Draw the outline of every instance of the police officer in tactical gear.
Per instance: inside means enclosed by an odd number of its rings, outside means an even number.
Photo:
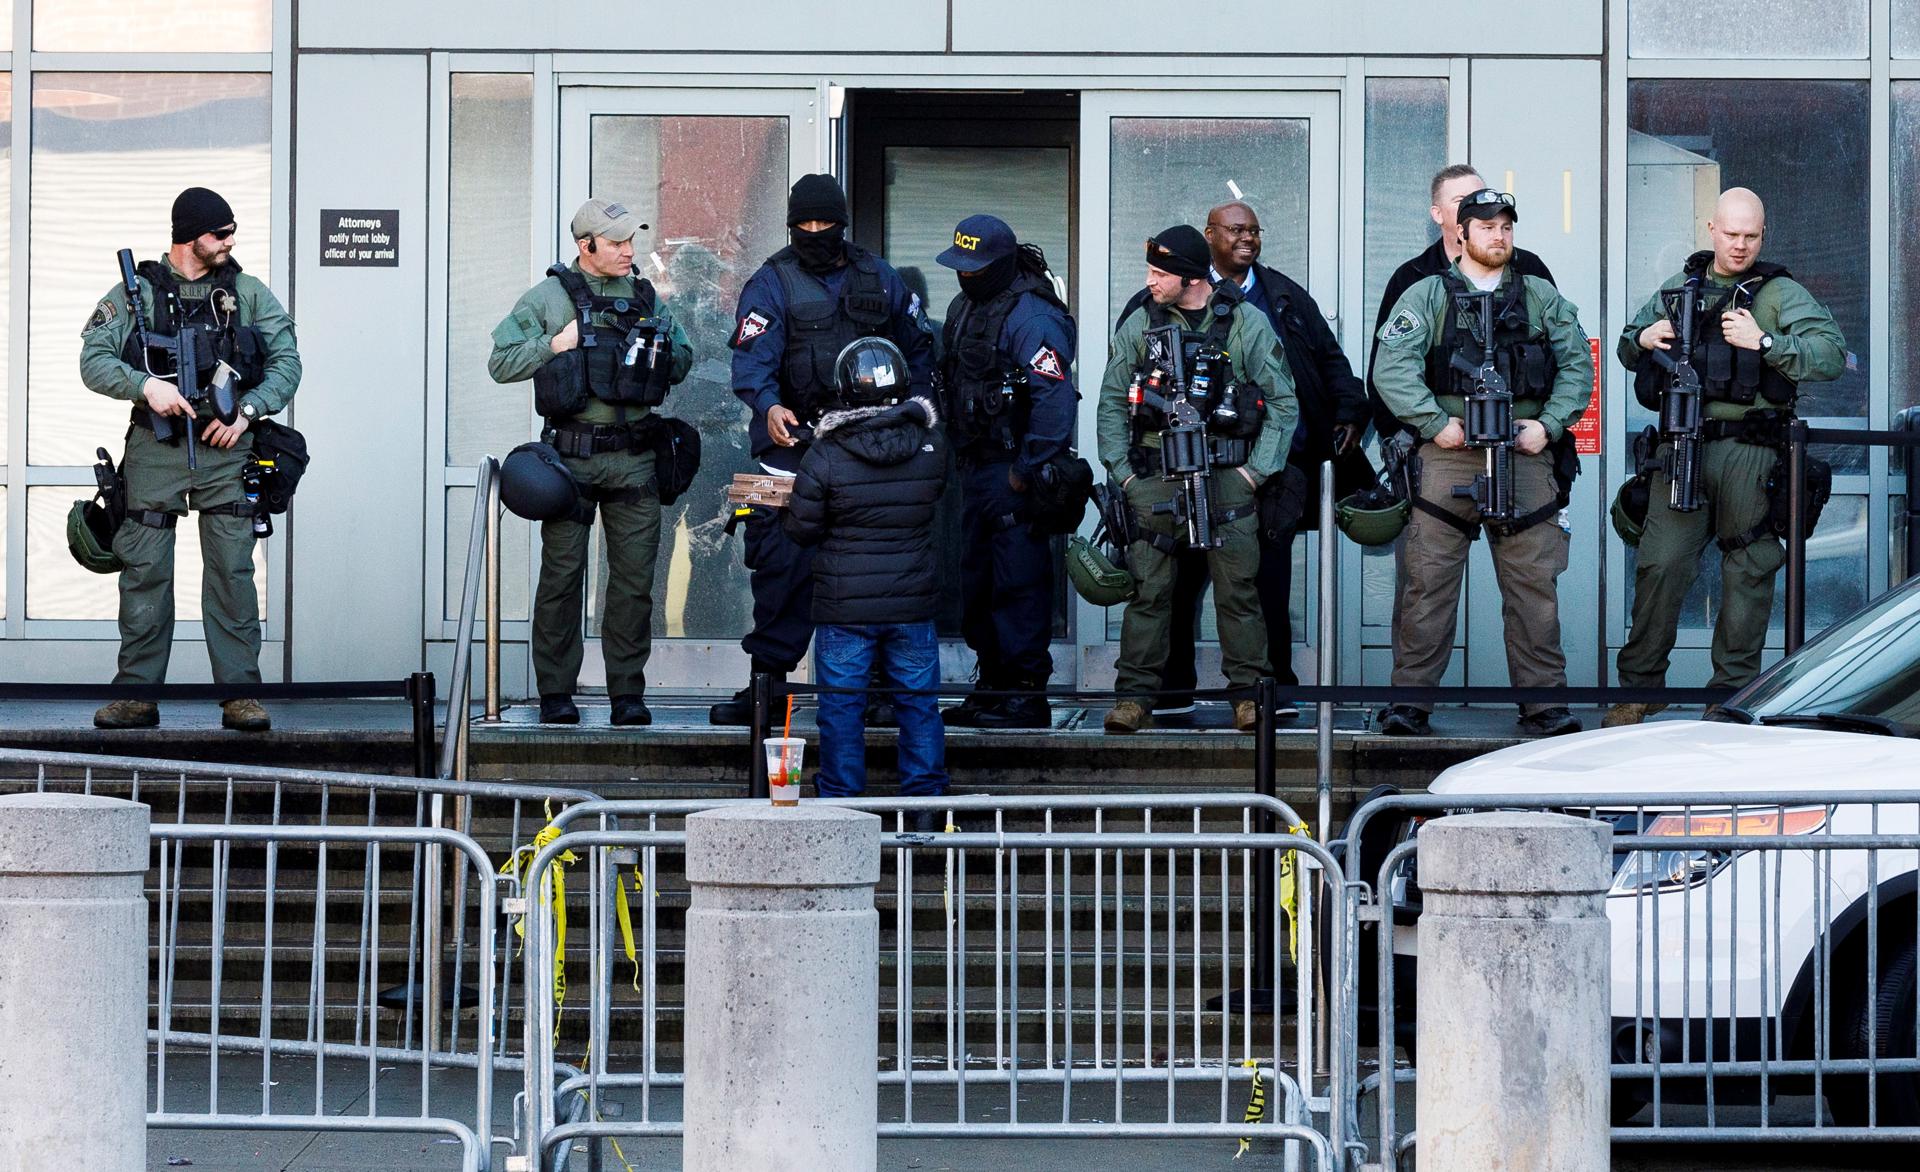
[[[956,226],[952,245],[937,257],[938,263],[958,271],[961,290],[948,309],[944,330],[943,387],[948,436],[957,456],[963,500],[962,631],[978,662],[977,686],[983,690],[1041,691],[1050,679],[1053,578],[1051,538],[1033,526],[1024,503],[1041,477],[1057,474],[1052,462],[1066,453],[1072,436],[1076,398],[1071,369],[1075,354],[1074,322],[1053,287],[1037,249],[1019,244],[1009,226],[992,215],[975,215]],[[1044,695],[971,698],[942,714],[948,725],[990,728],[1047,728],[1051,719]]]
[[[165,679],[173,639],[175,527],[190,507],[198,516],[203,566],[203,623],[215,683],[258,684],[260,631],[253,572],[252,508],[245,500],[242,476],[254,448],[253,422],[284,410],[297,390],[302,372],[292,320],[272,292],[231,257],[238,227],[230,204],[210,189],[194,187],[181,192],[172,205],[172,245],[163,258],[136,266],[141,305],[131,308],[121,284],[103,296],[84,329],[79,372],[92,392],[134,403],[123,462],[128,514],[113,540],[113,553],[121,560],[119,624],[121,643],[116,683],[159,684]],[[192,404],[181,394],[171,351],[141,346],[132,313],[141,313],[150,341],[197,333],[199,386],[227,383],[238,397],[231,419],[217,416],[209,395]],[[158,708],[151,702],[122,699],[100,708],[93,719],[99,728],[138,728],[158,725]],[[255,699],[222,701],[222,725],[245,732],[269,729],[269,715]],[[156,437],[155,418],[163,418],[167,441]],[[197,442],[190,468],[187,428]]]
[[[731,339],[733,391],[752,410],[749,432],[752,455],[770,473],[794,475],[822,414],[833,406],[835,362],[847,343],[864,335],[890,338],[907,357],[911,395],[931,399],[932,347],[919,301],[885,260],[846,240],[849,211],[838,181],[828,175],[807,175],[791,188],[788,211],[791,244],[770,257],[743,287]],[[812,550],[786,536],[776,511],[755,509],[745,519],[745,556],[754,602],[753,627],[741,642],[754,671],[783,679],[805,655],[812,636]],[[711,709],[710,721],[718,725],[747,725],[751,718],[751,690],[747,687]]]
[[[1784,476],[1775,476],[1801,382],[1835,380],[1845,371],[1845,343],[1832,317],[1783,267],[1759,260],[1765,228],[1765,208],[1755,193],[1737,186],[1721,194],[1707,227],[1714,248],[1694,254],[1624,329],[1616,350],[1621,363],[1636,372],[1636,396],[1655,412],[1673,374],[1655,355],[1674,355],[1680,289],[1696,290],[1691,366],[1699,379],[1704,441],[1700,458],[1700,507],[1683,513],[1670,507],[1672,443],[1660,445],[1638,552],[1630,636],[1617,659],[1619,683],[1630,688],[1663,687],[1684,599],[1697,575],[1700,555],[1711,540],[1721,548],[1721,606],[1714,626],[1710,688],[1740,688],[1757,676],[1773,601],[1775,574],[1784,561],[1783,544],[1770,525],[1769,479],[1784,492]],[[1605,726],[1636,724],[1665,705],[1622,702],[1610,708]]]
[[[1139,591],[1124,613],[1115,686],[1121,698],[1104,720],[1107,733],[1133,733],[1148,724],[1167,659],[1176,556],[1202,527],[1212,529],[1208,559],[1213,581],[1224,672],[1231,687],[1250,688],[1268,669],[1266,631],[1254,582],[1259,562],[1254,496],[1261,483],[1281,470],[1299,415],[1286,355],[1264,314],[1247,308],[1236,285],[1209,281],[1210,255],[1205,237],[1191,226],[1177,225],[1147,241],[1148,311],[1129,316],[1116,331],[1098,402],[1098,446],[1110,483],[1119,484],[1134,514],[1138,535],[1127,554]],[[1186,479],[1167,478],[1191,462],[1204,467],[1205,499],[1190,505]],[[1257,722],[1256,704],[1250,699],[1235,704],[1235,727],[1250,732]],[[1204,445],[1195,444],[1192,424],[1205,419]]]
[[[1205,233],[1212,257],[1210,279],[1237,284],[1247,305],[1263,312],[1282,342],[1301,415],[1287,454],[1288,469],[1262,486],[1260,494],[1260,559],[1256,582],[1268,633],[1268,655],[1274,678],[1285,688],[1299,683],[1292,665],[1291,596],[1294,540],[1305,503],[1316,495],[1321,462],[1335,459],[1339,493],[1370,485],[1374,474],[1355,446],[1369,419],[1365,392],[1319,306],[1304,287],[1277,270],[1259,263],[1263,232],[1258,215],[1248,204],[1235,200],[1210,210]],[[1181,555],[1172,608],[1171,640],[1161,712],[1188,710],[1197,677],[1194,652],[1200,605],[1208,580],[1205,557],[1189,551]],[[1282,698],[1275,711],[1282,719],[1299,715],[1293,701]],[[1144,291],[1133,299],[1123,317],[1148,300]]]
[[[577,724],[580,715],[572,698],[582,660],[587,554],[596,510],[605,525],[608,568],[607,601],[601,633],[613,725],[647,725],[652,718],[644,699],[646,664],[651,650],[653,597],[661,512],[654,446],[663,422],[653,413],[692,365],[692,348],[649,282],[633,273],[634,236],[649,227],[624,205],[598,197],[584,202],[570,222],[578,256],[570,265],[555,265],[493,330],[488,369],[496,383],[533,379],[536,411],[546,420],[541,439],[555,448],[581,490],[582,503],[573,516],[541,522],[541,568],[533,615],[531,649],[542,723]]]
[[[1438,686],[1453,648],[1461,583],[1469,547],[1485,529],[1502,596],[1510,678],[1516,687],[1565,687],[1565,659],[1560,640],[1556,580],[1567,564],[1570,534],[1556,522],[1577,467],[1566,433],[1585,409],[1594,370],[1576,309],[1545,280],[1518,274],[1510,265],[1516,210],[1512,196],[1486,188],[1463,197],[1456,217],[1462,257],[1444,273],[1417,282],[1400,300],[1379,335],[1374,381],[1397,426],[1415,434],[1414,511],[1406,532],[1399,606],[1395,615],[1393,685]],[[1490,349],[1494,371],[1511,395],[1511,518],[1490,520],[1473,497],[1475,479],[1486,475],[1496,449],[1470,447],[1464,416]],[[1563,705],[1521,705],[1521,728],[1544,735],[1578,731],[1580,724]],[[1382,731],[1395,735],[1426,735],[1430,704],[1394,704],[1382,714]],[[1493,338],[1482,335],[1483,310],[1493,319]]]

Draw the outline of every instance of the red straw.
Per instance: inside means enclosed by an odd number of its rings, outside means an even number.
[[[793,714],[793,705],[794,697],[791,693],[787,696],[785,726],[783,733],[784,738],[791,738],[791,726]]]

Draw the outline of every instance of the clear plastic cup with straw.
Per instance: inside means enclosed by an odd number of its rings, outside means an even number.
[[[763,741],[767,763],[767,774],[771,801],[773,806],[797,806],[801,795],[801,774],[805,742],[802,738],[784,736],[767,738]]]

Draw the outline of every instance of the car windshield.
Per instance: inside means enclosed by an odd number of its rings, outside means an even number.
[[[1776,666],[1731,700],[1731,705],[1759,720],[1775,717],[1855,716],[1869,719],[1861,724],[1883,722],[1901,731],[1920,730],[1920,582],[1920,577],[1894,590],[1827,631]]]

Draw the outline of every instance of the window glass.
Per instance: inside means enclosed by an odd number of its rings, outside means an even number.
[[[11,74],[0,72],[0,207],[11,207],[11,169],[9,165],[11,150]],[[0,233],[0,323],[10,320],[9,294],[10,290],[12,233]],[[9,447],[9,426],[8,395],[0,392],[0,466],[5,464]],[[0,327],[0,388],[7,387],[10,368],[11,329]]]
[[[169,244],[171,202],[186,186],[206,186],[222,194],[233,207],[238,228],[233,255],[250,274],[270,283],[271,107],[269,76],[262,74],[39,74],[34,76],[28,429],[29,462],[38,465],[90,466],[99,445],[115,450],[127,424],[128,404],[87,391],[77,371],[82,327],[100,299],[119,282],[114,250],[130,246],[138,259],[158,258]]]
[[[1899,58],[1911,58],[1920,57],[1920,0],[1892,0],[1892,56]]]
[[[1740,699],[1745,707],[1757,717],[1786,714],[1807,715],[1826,712],[1852,713],[1891,721],[1910,730],[1920,729],[1920,584],[1888,593],[1882,600],[1810,644]]]
[[[75,0],[33,0],[33,49],[43,52],[271,52],[272,0]]]
[[[1915,270],[1920,264],[1920,167],[1920,81],[1897,81],[1892,84],[1891,107],[1892,137],[1890,188],[1891,202],[1890,226],[1893,262],[1890,266],[1890,318],[1894,324],[1890,362],[1890,406],[1895,411],[1920,404],[1920,339],[1915,338],[1910,324],[1920,320],[1920,279]],[[1912,5],[1920,14],[1920,0]]]
[[[95,574],[76,564],[66,545],[66,518],[74,500],[91,495],[92,485],[28,488],[27,505],[27,619],[114,620],[118,612],[118,576]],[[175,527],[175,619],[194,622],[202,618],[202,566],[197,515],[191,514]],[[268,616],[265,543],[254,542],[254,582],[262,620]]]
[[[1868,0],[1755,0],[1735,6],[1704,5],[1696,0],[1628,0],[1628,35],[1630,55],[1645,58],[1830,58],[1856,59],[1867,57],[1869,28]]]
[[[590,189],[594,195],[623,202],[651,228],[636,238],[636,270],[654,284],[695,347],[691,376],[671,392],[663,410],[698,427],[703,439],[701,467],[692,487],[663,517],[653,623],[656,636],[735,641],[751,622],[751,598],[737,540],[724,535],[724,492],[734,473],[756,469],[748,454],[747,410],[731,392],[730,341],[740,289],[766,258],[786,244],[785,212],[789,170],[789,126],[785,117],[602,115],[592,118]],[[589,632],[597,632],[606,570],[600,558],[588,602]]]
[[[447,324],[447,459],[450,464],[471,467],[485,454],[501,455],[528,439],[533,429],[531,381],[505,385],[495,383],[486,370],[493,329],[528,286],[533,269],[531,205],[532,78],[524,74],[454,74],[451,79]],[[461,514],[449,514],[450,532]]]
[[[445,577],[443,588],[443,618],[448,622],[458,621],[465,583],[475,494],[470,486],[446,490]],[[501,617],[508,622],[529,618],[528,585],[532,523],[504,510],[500,518]],[[483,581],[478,588],[476,614],[485,614],[485,586]]]
[[[1719,192],[1734,185],[1752,188],[1769,205],[1762,259],[1785,266],[1834,316],[1848,347],[1847,367],[1840,380],[1802,385],[1799,410],[1803,416],[1866,420],[1869,360],[1868,315],[1868,90],[1865,83],[1841,81],[1648,79],[1630,82],[1627,145],[1628,297],[1633,312],[1697,249],[1709,247],[1705,226]],[[1630,433],[1652,418],[1630,401],[1624,422]]]
[[[1429,213],[1432,176],[1448,164],[1448,82],[1441,78],[1370,78],[1366,84],[1365,159],[1365,311],[1369,325],[1376,319],[1380,299],[1391,275],[1398,266],[1427,248],[1439,235]]]

